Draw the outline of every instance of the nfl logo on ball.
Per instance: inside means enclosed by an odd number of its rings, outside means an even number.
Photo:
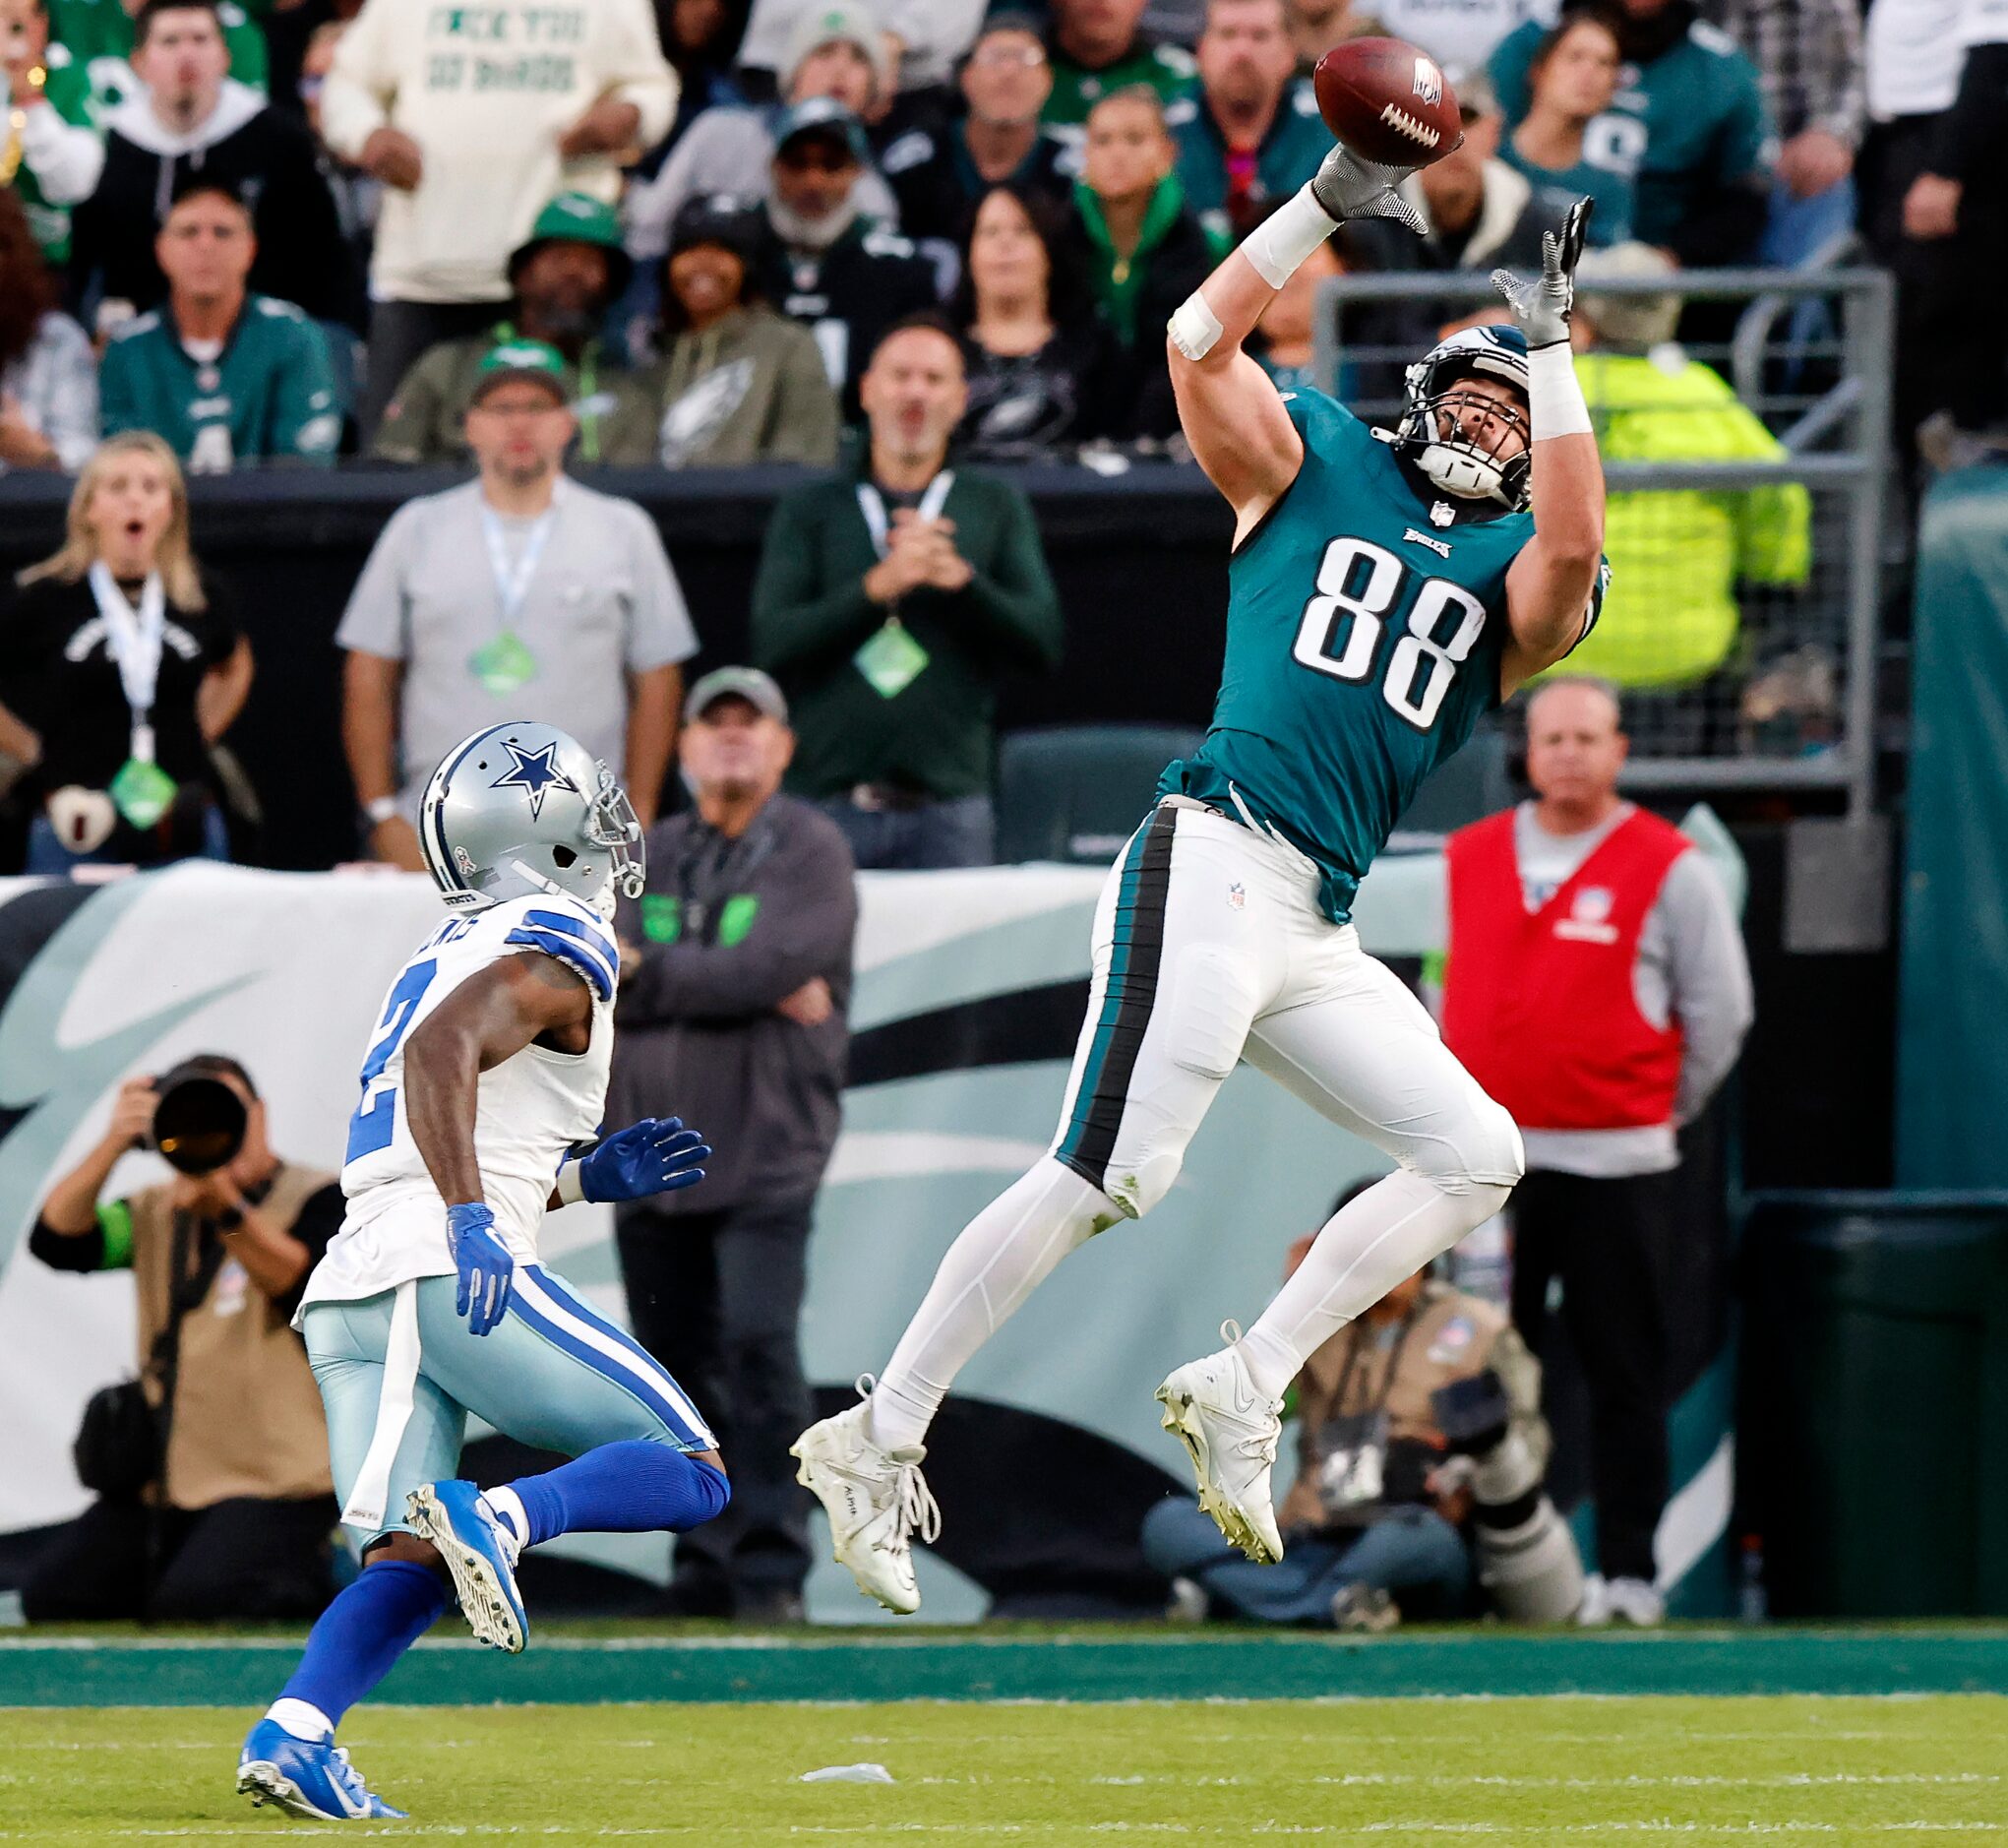
[[[1414,63],[1413,92],[1432,108],[1442,100],[1442,78],[1437,66],[1427,57],[1418,56]]]

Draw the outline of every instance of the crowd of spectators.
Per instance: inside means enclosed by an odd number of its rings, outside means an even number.
[[[375,850],[408,860],[408,778],[425,746],[510,693],[491,613],[543,515],[493,504],[503,454],[525,446],[545,459],[564,522],[598,504],[578,478],[598,467],[845,467],[779,504],[756,601],[758,652],[785,686],[803,729],[790,788],[832,806],[867,864],[983,852],[988,817],[960,836],[943,817],[988,795],[989,706],[1003,671],[1051,671],[1060,624],[1028,513],[968,464],[1080,457],[1107,468],[1182,449],[1159,330],[1221,255],[1309,175],[1328,145],[1308,73],[1322,50],[1369,31],[1400,32],[1442,61],[1463,105],[1463,144],[1405,183],[1425,235],[1380,219],[1348,226],[1294,277],[1257,336],[1258,358],[1287,387],[1314,378],[1317,283],[1339,271],[1475,276],[1532,262],[1569,199],[1597,200],[1587,277],[1665,277],[1664,308],[1623,294],[1583,316],[1581,368],[1608,454],[1635,460],[1764,458],[1777,446],[1717,374],[1672,341],[1703,332],[1711,304],[1679,305],[1679,273],[1700,265],[1822,260],[1856,233],[1899,277],[1898,434],[2008,417],[2000,325],[1969,278],[2001,228],[2008,17],[1978,0],[1506,0],[1468,5],[1337,0],[594,0],[436,8],[361,0],[0,0],[0,73],[11,94],[0,163],[0,470],[79,471],[101,440],[152,432],[166,448],[108,451],[120,478],[272,465],[476,468],[479,485],[413,504],[386,535],[345,622],[348,745]],[[1611,549],[1621,588],[1600,633],[1601,667],[1631,689],[1705,684],[1734,649],[1743,586],[1807,582],[1809,502],[1801,489],[1613,499]],[[564,621],[599,624],[578,650],[500,628],[533,664],[597,662],[582,729],[628,767],[645,805],[670,767],[678,689],[654,681],[693,646],[672,573],[625,515],[607,543],[633,570]],[[28,758],[27,793],[63,853],[164,857],[147,809],[56,802],[82,770]],[[1411,353],[1444,330],[1439,306],[1418,299],[1353,310],[1347,339]],[[33,720],[49,673],[17,647],[0,702],[8,755],[50,748]],[[85,589],[104,481],[87,472],[61,561],[24,599]],[[447,504],[459,506],[457,614],[409,533]],[[209,792],[193,837],[211,850],[231,778],[211,769],[222,733],[203,730],[204,763],[163,773]],[[115,719],[131,705],[113,624],[71,669],[96,674]],[[913,487],[878,473],[894,421],[926,431]],[[142,564],[107,589],[146,631],[152,585],[197,582]],[[1363,361],[1340,372],[1342,397],[1396,397],[1400,368]],[[1625,601],[1659,610],[1649,659],[1628,660]],[[937,607],[960,598],[978,612],[929,638]],[[903,363],[867,389],[894,329]],[[859,513],[859,488],[879,494],[882,531]]]
[[[1900,427],[1945,411],[1981,425],[2003,412],[2000,338],[1981,302],[1950,280],[2000,226],[2002,22],[1979,0],[1570,0],[1566,7],[1313,0],[1050,0],[1034,5],[896,0],[576,0],[564,7],[416,8],[389,0],[0,0],[0,47],[10,98],[0,237],[10,314],[0,464],[76,467],[86,396],[73,319],[100,357],[135,319],[141,324],[95,412],[103,429],[155,428],[195,470],[357,454],[408,463],[464,459],[458,420],[483,350],[524,337],[557,348],[578,407],[579,464],[826,462],[831,415],[778,319],[812,333],[839,420],[859,421],[858,377],[883,328],[923,306],[947,306],[968,348],[972,441],[1011,452],[1173,441],[1155,330],[1196,272],[1308,177],[1328,145],[1307,73],[1341,38],[1380,30],[1405,35],[1440,60],[1465,103],[1467,147],[1411,184],[1430,234],[1421,246],[1376,222],[1340,241],[1345,269],[1481,269],[1525,258],[1570,197],[1596,198],[1595,241],[1651,245],[1682,268],[1828,254],[1856,227],[1905,281]],[[1046,309],[1011,268],[1026,225],[1046,251]],[[238,327],[258,330],[256,368],[235,352]],[[232,197],[246,222],[216,229]]]

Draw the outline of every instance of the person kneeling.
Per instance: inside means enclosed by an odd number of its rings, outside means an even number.
[[[1223,1540],[1211,1519],[1187,1500],[1169,1498],[1151,1510],[1141,1529],[1144,1555],[1173,1584],[1172,1614],[1384,1632],[1406,1616],[1441,1620],[1477,1614],[1481,1588],[1498,1614],[1513,1621],[1563,1621],[1581,1600],[1582,1569],[1570,1536],[1541,1486],[1551,1437],[1539,1413],[1540,1368],[1498,1308],[1432,1280],[1426,1268],[1405,1279],[1313,1353],[1295,1384],[1300,1448],[1299,1475],[1281,1510],[1286,1555],[1278,1566],[1255,1566]],[[1287,1268],[1293,1270],[1308,1241],[1299,1241]]]

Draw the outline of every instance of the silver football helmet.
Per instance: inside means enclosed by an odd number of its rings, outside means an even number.
[[[1529,396],[1528,348],[1524,336],[1513,326],[1480,326],[1457,331],[1406,369],[1405,405],[1393,443],[1437,489],[1459,499],[1493,500],[1515,512],[1527,505],[1532,434],[1526,407]],[[1474,377],[1497,378],[1518,392],[1522,407],[1511,411],[1489,400],[1482,402],[1493,432],[1489,442],[1466,435],[1457,412],[1469,400],[1457,390],[1460,381]],[[1519,439],[1509,455],[1500,456],[1513,436]]]
[[[640,896],[645,867],[641,828],[621,783],[572,736],[553,725],[519,720],[485,727],[446,753],[427,784],[420,808],[419,834],[428,866],[449,909],[470,912],[507,899],[543,893],[570,894],[611,918],[616,895]]]

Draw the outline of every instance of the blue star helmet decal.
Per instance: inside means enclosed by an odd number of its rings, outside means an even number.
[[[533,821],[540,818],[541,806],[547,791],[555,788],[580,794],[578,784],[555,765],[554,759],[558,747],[555,742],[527,751],[512,740],[503,740],[504,748],[512,755],[512,768],[490,786],[495,788],[519,787],[526,791]]]

